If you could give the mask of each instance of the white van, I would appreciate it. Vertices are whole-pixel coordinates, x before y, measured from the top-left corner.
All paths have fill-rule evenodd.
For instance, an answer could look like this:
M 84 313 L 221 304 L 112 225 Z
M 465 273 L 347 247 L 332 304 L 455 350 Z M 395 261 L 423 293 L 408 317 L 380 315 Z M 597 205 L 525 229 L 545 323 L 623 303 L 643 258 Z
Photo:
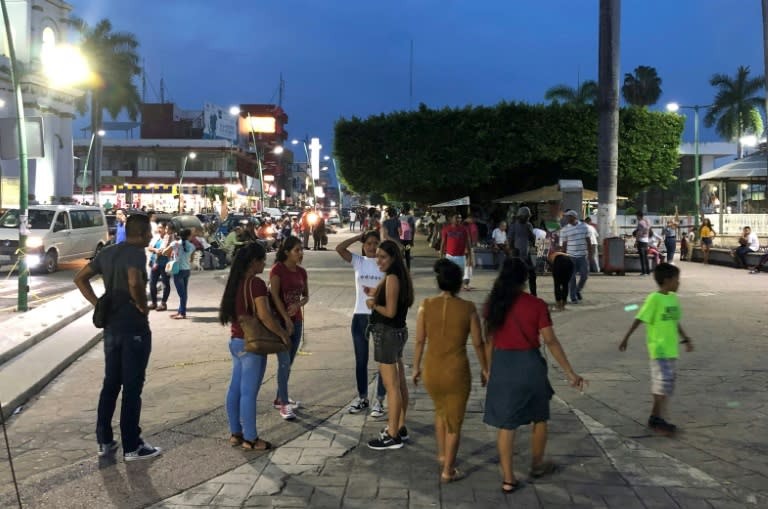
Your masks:
M 102 208 L 71 205 L 32 205 L 28 210 L 27 264 L 30 269 L 40 272 L 52 273 L 56 271 L 59 263 L 93 257 L 108 241 L 108 231 L 106 219 Z M 19 208 L 7 210 L 0 218 L 0 265 L 11 265 L 16 263 L 18 256 Z

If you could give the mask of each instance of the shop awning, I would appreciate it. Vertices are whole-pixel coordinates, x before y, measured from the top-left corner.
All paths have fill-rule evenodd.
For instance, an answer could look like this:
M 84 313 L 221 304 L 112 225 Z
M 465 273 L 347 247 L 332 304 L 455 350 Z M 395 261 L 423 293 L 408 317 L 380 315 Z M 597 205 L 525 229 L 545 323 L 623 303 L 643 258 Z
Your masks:
M 448 208 L 460 206 L 466 206 L 470 205 L 470 199 L 469 195 L 464 197 L 445 202 L 429 206 L 431 208 Z
M 125 193 L 127 192 L 143 194 L 178 194 L 179 185 L 167 184 L 124 184 L 115 186 L 115 193 Z M 208 186 L 204 185 L 182 185 L 182 194 L 197 195 L 204 195 L 207 187 L 213 187 L 213 185 Z

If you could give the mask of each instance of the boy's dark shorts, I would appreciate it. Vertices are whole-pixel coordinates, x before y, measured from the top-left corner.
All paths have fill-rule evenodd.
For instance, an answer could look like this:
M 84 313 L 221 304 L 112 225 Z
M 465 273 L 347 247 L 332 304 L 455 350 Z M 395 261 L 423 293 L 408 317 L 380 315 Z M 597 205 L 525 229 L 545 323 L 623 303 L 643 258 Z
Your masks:
M 408 333 L 407 328 L 396 328 L 380 323 L 370 325 L 370 332 L 373 336 L 374 348 L 374 360 L 379 363 L 386 364 L 396 364 L 402 357 L 404 347 L 408 337 Z
M 652 395 L 669 396 L 673 395 L 676 376 L 676 359 L 651 359 L 650 363 L 651 379 L 651 391 Z

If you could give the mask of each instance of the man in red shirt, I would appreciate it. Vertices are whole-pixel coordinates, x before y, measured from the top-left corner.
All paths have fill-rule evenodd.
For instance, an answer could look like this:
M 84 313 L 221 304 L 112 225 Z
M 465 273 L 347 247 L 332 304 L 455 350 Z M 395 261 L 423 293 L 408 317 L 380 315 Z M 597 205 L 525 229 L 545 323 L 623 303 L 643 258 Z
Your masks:
M 470 247 L 470 241 L 467 228 L 461 224 L 461 215 L 454 213 L 449 219 L 449 223 L 443 227 L 441 234 L 441 256 L 456 263 L 463 271 L 467 265 L 472 266 L 472 257 Z

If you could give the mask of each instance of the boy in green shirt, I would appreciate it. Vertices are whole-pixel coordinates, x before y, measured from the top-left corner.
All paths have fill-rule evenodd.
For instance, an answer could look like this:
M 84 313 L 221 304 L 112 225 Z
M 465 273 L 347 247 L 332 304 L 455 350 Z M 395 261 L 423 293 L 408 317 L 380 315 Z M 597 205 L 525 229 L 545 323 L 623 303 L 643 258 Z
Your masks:
M 667 398 L 673 393 L 676 372 L 675 363 L 678 356 L 678 336 L 685 338 L 680 343 L 686 345 L 686 351 L 691 352 L 693 348 L 690 337 L 683 330 L 679 322 L 681 318 L 681 309 L 676 293 L 679 286 L 680 271 L 676 266 L 666 263 L 660 263 L 654 271 L 654 278 L 659 287 L 659 291 L 650 293 L 618 348 L 621 352 L 626 351 L 629 338 L 641 323 L 645 322 L 648 352 L 650 357 L 651 377 L 651 390 L 653 397 L 653 406 L 648 424 L 653 430 L 665 433 L 675 433 L 676 426 L 665 421 L 662 416 L 665 411 Z

